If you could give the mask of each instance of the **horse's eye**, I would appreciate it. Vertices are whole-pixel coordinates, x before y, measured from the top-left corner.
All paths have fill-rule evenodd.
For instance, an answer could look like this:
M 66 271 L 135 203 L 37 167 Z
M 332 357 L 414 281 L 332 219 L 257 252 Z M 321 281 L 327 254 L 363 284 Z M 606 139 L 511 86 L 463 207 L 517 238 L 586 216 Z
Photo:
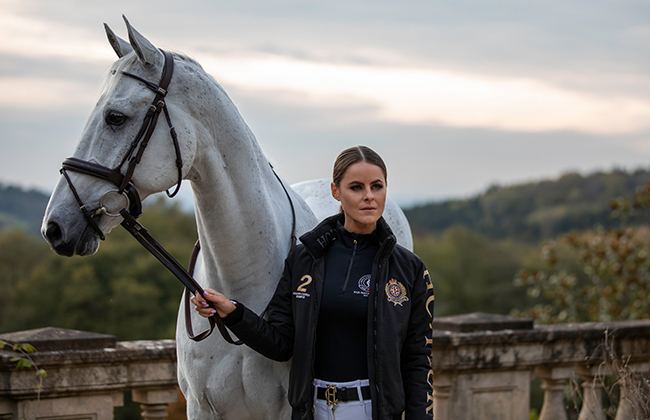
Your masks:
M 115 111 L 112 111 L 108 112 L 105 118 L 106 123 L 111 126 L 119 126 L 123 124 L 127 119 L 125 115 Z

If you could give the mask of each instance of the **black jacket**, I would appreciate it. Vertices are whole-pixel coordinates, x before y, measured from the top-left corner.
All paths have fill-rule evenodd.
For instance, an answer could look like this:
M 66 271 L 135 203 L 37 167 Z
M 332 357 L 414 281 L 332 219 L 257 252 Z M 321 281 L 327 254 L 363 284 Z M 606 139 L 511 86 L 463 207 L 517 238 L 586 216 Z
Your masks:
M 430 364 L 432 337 L 431 323 L 434 303 L 433 286 L 428 273 L 420 259 L 411 252 L 396 244 L 396 239 L 382 217 L 376 225 L 380 246 L 373 262 L 368 306 L 367 351 L 368 368 L 373 408 L 373 420 L 401 419 L 402 412 L 406 411 L 406 420 L 433 419 L 432 381 L 433 375 Z M 286 361 L 293 357 L 289 385 L 288 397 L 293 410 L 292 419 L 313 420 L 313 364 L 316 326 L 324 278 L 325 254 L 336 232 L 336 223 L 343 220 L 343 213 L 324 220 L 317 227 L 300 238 L 302 243 L 293 250 L 287 258 L 283 275 L 268 308 L 265 321 L 240 303 L 235 311 L 223 320 L 229 328 L 250 347 L 267 357 L 280 361 Z

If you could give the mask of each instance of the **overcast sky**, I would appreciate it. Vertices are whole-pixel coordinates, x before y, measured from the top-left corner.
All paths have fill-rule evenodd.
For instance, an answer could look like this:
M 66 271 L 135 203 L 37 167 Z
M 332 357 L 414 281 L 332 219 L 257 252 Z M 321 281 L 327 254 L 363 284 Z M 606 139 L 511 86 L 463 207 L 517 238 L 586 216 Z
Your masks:
M 278 172 L 291 183 L 330 176 L 332 163 L 340 149 L 363 143 L 379 151 L 389 167 L 389 193 L 401 203 L 467 196 L 496 183 L 501 185 L 555 177 L 567 171 L 591 172 L 597 170 L 648 168 L 650 161 L 650 2 L 621 0 L 455 1 L 411 0 L 400 1 L 192 0 L 174 1 L 0 0 L 0 183 L 37 188 L 49 193 L 57 181 L 61 161 L 72 153 L 86 119 L 99 95 L 99 81 L 116 56 L 105 38 L 102 23 L 107 22 L 119 36 L 126 37 L 122 14 L 156 46 L 185 53 L 195 58 L 229 93 Z

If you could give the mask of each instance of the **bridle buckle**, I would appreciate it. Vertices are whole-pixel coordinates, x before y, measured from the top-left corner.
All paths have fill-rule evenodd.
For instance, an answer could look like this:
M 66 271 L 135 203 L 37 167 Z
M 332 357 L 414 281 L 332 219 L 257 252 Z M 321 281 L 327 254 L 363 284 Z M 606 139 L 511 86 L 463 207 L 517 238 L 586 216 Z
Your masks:
M 327 405 L 330 406 L 336 407 L 338 400 L 336 397 L 337 389 L 336 385 L 332 384 L 329 384 L 325 392 L 325 398 L 327 402 Z

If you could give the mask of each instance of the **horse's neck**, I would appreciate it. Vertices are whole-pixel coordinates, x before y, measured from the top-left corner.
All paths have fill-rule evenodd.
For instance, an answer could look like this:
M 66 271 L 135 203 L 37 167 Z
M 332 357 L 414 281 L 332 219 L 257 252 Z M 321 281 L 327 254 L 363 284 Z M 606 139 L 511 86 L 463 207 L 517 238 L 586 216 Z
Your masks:
M 205 139 L 210 144 L 201 144 L 195 168 L 198 175 L 193 181 L 197 225 L 206 275 L 207 286 L 215 288 L 233 299 L 241 299 L 254 307 L 263 305 L 274 288 L 275 281 L 270 281 L 269 276 L 277 276 L 290 245 L 291 217 L 288 199 L 252 134 L 232 105 L 233 111 L 227 124 L 214 124 L 211 137 Z

